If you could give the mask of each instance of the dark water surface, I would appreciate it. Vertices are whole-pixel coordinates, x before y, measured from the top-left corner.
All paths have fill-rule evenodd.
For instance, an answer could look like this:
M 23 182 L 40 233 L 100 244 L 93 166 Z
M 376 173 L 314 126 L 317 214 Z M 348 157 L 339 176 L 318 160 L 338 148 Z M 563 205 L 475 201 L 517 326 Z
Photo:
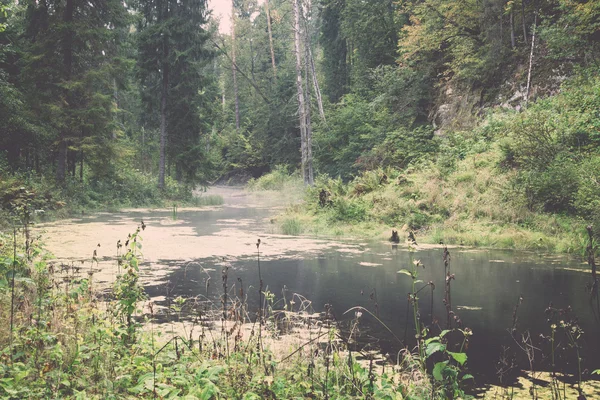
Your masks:
M 277 236 L 278 249 L 268 246 L 276 239 L 268 234 L 271 209 L 267 206 L 240 207 L 241 200 L 227 198 L 224 206 L 212 211 L 180 211 L 177 218 L 197 236 L 207 239 L 225 229 L 235 229 L 246 238 L 261 237 L 264 244 L 261 248 L 261 267 L 264 284 L 278 298 L 286 297 L 289 302 L 295 292 L 310 300 L 315 311 L 322 311 L 325 304 L 330 304 L 337 319 L 348 322 L 355 313 L 343 314 L 353 306 L 362 306 L 375 313 L 388 325 L 398 338 L 403 339 L 408 320 L 408 337 L 415 337 L 412 315 L 407 316 L 407 295 L 411 289 L 411 277 L 397 272 L 403 268 L 410 269 L 411 261 L 418 258 L 426 267 L 419 270 L 419 279 L 436 283 L 433 295 L 433 317 L 431 313 L 431 291 L 428 287 L 420 293 L 421 317 L 425 324 L 437 319 L 441 328 L 446 326 L 446 310 L 444 304 L 444 268 L 441 248 L 420 249 L 411 254 L 404 245 L 394 246 L 382 241 L 365 242 L 347 241 L 346 245 L 318 246 L 309 251 L 295 249 L 296 238 Z M 520 333 L 529 329 L 535 343 L 542 348 L 540 334 L 550 335 L 550 325 L 544 312 L 551 302 L 555 308 L 571 307 L 584 332 L 581 342 L 584 367 L 592 370 L 600 367 L 592 363 L 600 358 L 600 326 L 594 317 L 586 287 L 591 279 L 588 266 L 577 259 L 540 255 L 528 252 L 451 248 L 451 271 L 456 277 L 451 283 L 452 306 L 463 325 L 473 331 L 468 348 L 468 367 L 480 381 L 494 381 L 497 362 L 504 346 L 509 346 L 523 363 L 523 356 L 511 338 L 510 329 L 513 324 L 513 310 L 521 295 L 523 300 L 518 312 L 517 328 Z M 228 284 L 231 295 L 237 293 L 240 277 L 248 295 L 250 310 L 257 307 L 258 270 L 255 248 L 252 244 L 244 254 L 232 257 L 222 255 L 193 257 L 178 261 L 176 253 L 172 260 L 153 260 L 153 269 L 168 265 L 168 273 L 146 286 L 147 293 L 164 305 L 179 296 L 213 300 L 216 305 L 220 304 L 222 267 L 228 266 Z M 368 314 L 363 312 L 361 327 L 364 337 L 387 352 L 395 352 L 403 346 Z M 152 229 L 171 229 L 151 222 L 169 218 L 169 212 L 133 212 L 106 215 L 92 221 L 97 222 L 117 223 L 120 218 L 136 219 L 145 218 Z M 223 239 L 234 241 L 235 235 Z

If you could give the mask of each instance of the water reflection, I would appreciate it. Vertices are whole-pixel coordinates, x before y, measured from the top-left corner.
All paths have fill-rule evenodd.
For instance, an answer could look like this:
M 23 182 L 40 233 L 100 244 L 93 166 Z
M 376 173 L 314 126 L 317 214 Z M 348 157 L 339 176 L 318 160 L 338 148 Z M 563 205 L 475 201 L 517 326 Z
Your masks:
M 585 333 L 585 361 L 587 367 L 594 368 L 591 362 L 600 352 L 598 337 L 600 330 L 594 319 L 585 287 L 591 278 L 576 265 L 546 266 L 543 259 L 533 255 L 499 251 L 484 251 L 474 252 L 451 249 L 451 268 L 457 279 L 452 282 L 452 302 L 454 310 L 465 326 L 474 330 L 469 349 L 469 366 L 483 378 L 492 379 L 495 373 L 494 364 L 499 357 L 503 346 L 514 345 L 509 331 L 513 323 L 513 309 L 521 295 L 524 301 L 519 309 L 517 326 L 520 331 L 530 330 L 534 336 L 541 333 L 548 335 L 550 330 L 544 311 L 551 302 L 557 308 L 572 307 Z M 323 310 L 324 304 L 331 304 L 337 318 L 341 320 L 352 318 L 342 313 L 359 304 L 375 313 L 375 301 L 370 294 L 375 292 L 379 317 L 401 338 L 408 322 L 413 330 L 412 318 L 407 318 L 407 295 L 411 289 L 411 281 L 408 276 L 396 273 L 399 269 L 408 267 L 412 256 L 404 248 L 374 243 L 358 254 L 327 249 L 316 256 L 296 257 L 261 262 L 264 283 L 276 296 L 281 297 L 284 288 L 290 293 L 298 293 L 311 300 L 316 310 Z M 191 297 L 201 294 L 218 302 L 221 268 L 216 259 L 199 260 L 202 267 L 175 270 L 167 277 L 172 297 L 180 296 Z M 444 296 L 444 270 L 441 248 L 415 251 L 412 257 L 420 260 L 426 267 L 418 273 L 424 282 L 432 281 L 437 284 L 433 296 L 433 316 L 431 315 L 430 292 L 427 288 L 421 294 L 421 315 L 424 323 L 436 318 L 445 327 L 446 311 L 442 301 Z M 257 295 L 253 296 L 258 285 L 256 260 L 252 256 L 230 262 L 229 281 L 236 282 L 239 277 L 248 288 L 250 309 L 257 307 Z M 389 352 L 397 350 L 400 344 L 370 316 L 366 315 L 362 319 L 370 335 L 380 338 L 380 347 Z M 150 295 L 164 295 L 164 286 L 159 284 L 147 288 Z M 208 275 L 215 284 L 206 288 Z

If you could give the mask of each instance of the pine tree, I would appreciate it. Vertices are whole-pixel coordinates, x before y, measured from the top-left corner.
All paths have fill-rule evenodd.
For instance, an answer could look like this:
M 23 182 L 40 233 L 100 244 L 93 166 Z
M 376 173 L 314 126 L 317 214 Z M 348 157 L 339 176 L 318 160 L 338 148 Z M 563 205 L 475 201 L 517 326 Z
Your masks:
M 214 102 L 215 91 L 203 94 L 203 89 L 211 84 L 206 69 L 215 54 L 208 46 L 209 33 L 207 28 L 206 0 L 148 0 L 141 2 L 140 6 L 143 17 L 138 28 L 138 63 L 141 82 L 142 100 L 146 107 L 146 112 L 153 113 L 158 108 L 160 115 L 160 146 L 158 186 L 164 189 L 167 163 L 174 166 L 177 179 L 194 180 L 200 164 L 198 158 L 204 157 L 200 143 L 201 134 L 208 130 L 201 119 L 202 107 L 208 107 L 210 102 Z M 156 125 L 156 119 L 148 119 L 148 125 Z
M 64 184 L 69 170 L 74 176 L 77 160 L 82 168 L 83 149 L 87 147 L 93 155 L 90 159 L 96 174 L 108 174 L 106 159 L 112 157 L 112 141 L 115 131 L 113 119 L 115 109 L 112 95 L 115 77 L 121 73 L 119 63 L 116 59 L 120 43 L 120 34 L 127 25 L 128 15 L 123 3 L 117 0 L 95 1 L 73 0 L 33 0 L 26 3 L 24 58 L 21 79 L 30 106 L 47 129 L 50 141 L 56 148 L 56 181 Z M 95 162 L 95 157 L 101 158 L 104 162 Z

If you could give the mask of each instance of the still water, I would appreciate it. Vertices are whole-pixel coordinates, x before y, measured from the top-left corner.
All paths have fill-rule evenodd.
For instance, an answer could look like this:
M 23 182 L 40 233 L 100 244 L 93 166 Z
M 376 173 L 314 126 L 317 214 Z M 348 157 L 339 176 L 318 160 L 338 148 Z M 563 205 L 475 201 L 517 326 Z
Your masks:
M 294 237 L 275 234 L 272 219 L 281 203 L 267 197 L 257 198 L 239 190 L 222 188 L 218 190 L 225 200 L 224 206 L 197 209 L 179 209 L 176 216 L 172 210 L 133 210 L 95 215 L 41 226 L 48 247 L 58 259 L 86 259 L 95 248 L 103 261 L 99 265 L 96 279 L 107 284 L 114 278 L 114 242 L 124 238 L 143 219 L 148 228 L 142 233 L 144 257 L 142 276 L 147 292 L 158 305 L 167 306 L 177 296 L 220 302 L 222 268 L 227 267 L 230 293 L 236 293 L 241 281 L 246 289 L 250 309 L 257 308 L 258 268 L 256 241 L 261 237 L 260 262 L 264 286 L 278 298 L 291 299 L 296 293 L 310 300 L 315 311 L 323 311 L 325 303 L 331 305 L 335 316 L 343 324 L 353 318 L 355 313 L 343 314 L 352 307 L 362 306 L 374 313 L 401 339 L 414 335 L 412 314 L 407 316 L 407 295 L 411 289 L 411 277 L 397 272 L 403 268 L 410 269 L 412 260 L 420 260 L 425 267 L 419 269 L 419 287 L 432 280 L 436 290 L 425 289 L 419 294 L 423 322 L 446 327 L 446 309 L 443 303 L 445 274 L 441 248 L 420 248 L 410 253 L 404 244 L 394 246 L 385 241 L 329 240 L 305 237 Z M 584 367 L 591 370 L 599 368 L 594 362 L 600 358 L 600 325 L 595 317 L 586 288 L 591 279 L 588 266 L 580 260 L 525 252 L 450 248 L 450 268 L 456 279 L 451 282 L 452 309 L 465 326 L 473 331 L 468 348 L 468 366 L 480 381 L 494 381 L 497 363 L 504 347 L 513 348 L 519 362 L 524 362 L 510 333 L 515 305 L 523 298 L 517 314 L 517 332 L 530 331 L 535 343 L 541 343 L 540 334 L 550 335 L 550 324 L 544 311 L 551 304 L 556 308 L 571 308 L 584 332 L 581 342 Z M 364 342 L 391 354 L 403 346 L 367 313 L 363 313 L 360 324 Z M 430 310 L 433 297 L 433 316 Z

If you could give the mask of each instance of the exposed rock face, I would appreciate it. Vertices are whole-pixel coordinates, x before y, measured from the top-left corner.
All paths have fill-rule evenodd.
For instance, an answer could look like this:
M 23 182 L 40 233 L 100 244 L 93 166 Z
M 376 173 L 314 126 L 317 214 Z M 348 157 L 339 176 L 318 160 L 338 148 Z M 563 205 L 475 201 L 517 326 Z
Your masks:
M 481 106 L 481 100 L 482 90 L 460 90 L 449 85 L 443 91 L 443 92 L 438 98 L 437 106 L 429 116 L 435 129 L 435 134 L 440 136 L 443 135 L 445 130 L 450 129 L 469 129 L 476 125 L 477 115 Z
M 558 64 L 554 62 L 540 62 L 536 64 L 534 60 L 529 96 L 527 96 L 527 68 L 525 64 L 517 66 L 511 78 L 496 88 L 476 89 L 460 86 L 455 83 L 450 82 L 441 88 L 435 105 L 429 115 L 429 119 L 436 130 L 435 134 L 442 137 L 447 130 L 469 130 L 478 124 L 479 118 L 487 108 L 500 107 L 520 111 L 525 105 L 526 101 L 532 102 L 539 98 L 555 95 L 560 91 L 561 84 L 569 77 L 572 66 L 568 64 Z

